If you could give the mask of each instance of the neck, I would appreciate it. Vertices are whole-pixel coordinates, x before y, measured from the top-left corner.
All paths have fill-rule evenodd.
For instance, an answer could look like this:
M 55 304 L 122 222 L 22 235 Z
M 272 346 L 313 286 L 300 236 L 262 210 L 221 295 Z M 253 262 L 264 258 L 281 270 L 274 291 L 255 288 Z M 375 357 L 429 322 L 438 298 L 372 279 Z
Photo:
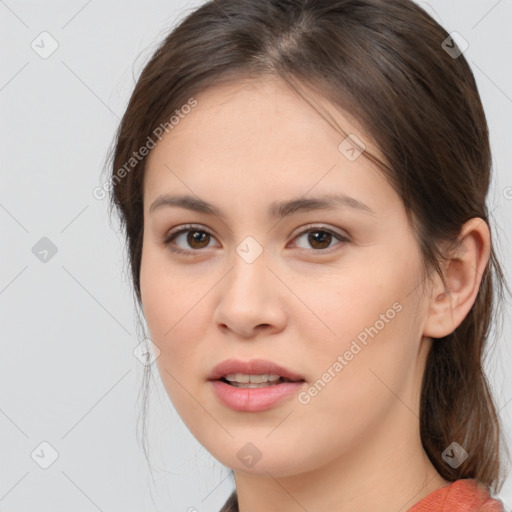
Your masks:
M 349 448 L 327 447 L 321 458 L 324 463 L 307 471 L 293 474 L 280 474 L 277 468 L 266 468 L 258 473 L 234 471 L 239 507 L 239 512 L 300 512 L 318 510 L 331 510 L 337 512 L 387 512 L 392 511 L 405 512 L 435 490 L 451 483 L 441 477 L 430 461 L 422 445 L 419 428 L 419 403 L 422 371 L 415 371 L 417 383 L 408 389 L 415 390 L 398 400 L 373 423 L 359 430 L 352 440 Z M 330 452 L 340 454 L 329 459 Z
M 318 510 L 330 510 L 338 512 L 388 512 L 392 510 L 399 512 L 405 512 L 433 491 L 450 483 L 439 475 L 428 458 L 421 445 L 406 449 L 408 440 L 402 437 L 387 445 L 387 451 L 380 450 L 380 457 L 377 451 L 379 444 L 375 439 L 364 447 L 364 456 L 359 451 L 357 459 L 348 454 L 333 460 L 327 465 L 315 470 L 291 476 L 277 476 L 267 472 L 265 476 L 234 471 L 239 506 L 238 512 L 300 512 Z

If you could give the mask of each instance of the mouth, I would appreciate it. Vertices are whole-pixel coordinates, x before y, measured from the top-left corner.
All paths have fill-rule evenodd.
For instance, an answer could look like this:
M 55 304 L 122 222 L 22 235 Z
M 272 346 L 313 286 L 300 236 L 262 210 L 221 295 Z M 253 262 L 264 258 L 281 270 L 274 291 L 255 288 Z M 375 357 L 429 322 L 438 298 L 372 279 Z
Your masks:
M 300 391 L 306 381 L 302 376 L 275 363 L 266 360 L 256 359 L 245 361 L 230 359 L 222 362 L 213 368 L 208 378 L 212 386 L 212 391 L 222 405 L 235 411 L 252 413 L 265 411 L 292 399 L 295 394 Z
M 221 381 L 233 387 L 242 387 L 249 388 L 274 386 L 285 383 L 296 382 L 305 382 L 303 376 L 268 360 L 260 359 L 253 359 L 249 361 L 244 361 L 233 359 L 227 359 L 214 367 L 208 377 L 208 380 Z

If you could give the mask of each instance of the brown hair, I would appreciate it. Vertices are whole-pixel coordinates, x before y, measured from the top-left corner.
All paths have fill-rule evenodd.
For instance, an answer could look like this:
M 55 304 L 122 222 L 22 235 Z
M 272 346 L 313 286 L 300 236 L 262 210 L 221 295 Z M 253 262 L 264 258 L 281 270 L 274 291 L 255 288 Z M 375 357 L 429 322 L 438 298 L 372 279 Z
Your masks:
M 422 252 L 425 271 L 436 270 L 443 279 L 440 264 L 446 256 L 442 244 L 455 240 L 464 222 L 477 216 L 489 224 L 486 197 L 490 181 L 491 163 L 488 127 L 474 77 L 467 62 L 445 30 L 421 8 L 410 0 L 213 0 L 187 15 L 159 46 L 141 73 L 120 125 L 112 153 L 111 206 L 118 208 L 127 243 L 129 261 L 136 299 L 141 302 L 139 277 L 143 234 L 143 181 L 145 159 L 138 160 L 119 180 L 119 171 L 164 123 L 194 95 L 214 85 L 247 78 L 276 75 L 305 97 L 300 86 L 309 87 L 357 120 L 385 156 L 385 163 L 366 151 L 362 154 L 377 164 L 402 199 Z M 445 338 L 434 340 L 426 365 L 422 387 L 420 415 L 421 438 L 425 450 L 440 475 L 448 481 L 471 477 L 498 492 L 501 487 L 500 461 L 501 435 L 499 420 L 483 369 L 483 356 L 496 306 L 494 292 L 502 299 L 505 279 L 493 248 L 474 305 L 459 327 Z M 455 469 L 443 461 L 442 452 L 455 440 L 469 453 L 467 459 Z

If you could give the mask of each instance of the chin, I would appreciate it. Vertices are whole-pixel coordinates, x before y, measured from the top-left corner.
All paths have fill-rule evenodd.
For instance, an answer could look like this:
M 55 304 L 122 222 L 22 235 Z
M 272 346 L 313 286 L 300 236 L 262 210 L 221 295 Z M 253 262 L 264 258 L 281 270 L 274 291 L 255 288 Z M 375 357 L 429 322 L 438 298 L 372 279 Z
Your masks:
M 272 446 L 267 440 L 267 446 L 261 449 L 249 441 L 245 443 L 234 443 L 235 447 L 231 446 L 221 447 L 217 445 L 214 450 L 208 450 L 221 464 L 237 472 L 268 477 L 270 475 L 274 477 L 285 477 L 295 475 L 313 469 L 306 465 L 309 461 L 297 456 L 297 450 L 293 449 L 289 451 L 279 450 L 277 446 Z

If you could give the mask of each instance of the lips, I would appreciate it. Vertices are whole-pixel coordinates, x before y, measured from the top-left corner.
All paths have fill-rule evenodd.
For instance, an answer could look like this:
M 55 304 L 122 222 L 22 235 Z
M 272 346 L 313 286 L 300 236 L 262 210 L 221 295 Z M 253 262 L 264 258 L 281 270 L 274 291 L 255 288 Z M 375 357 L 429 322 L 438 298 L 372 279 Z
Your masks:
M 249 412 L 253 413 L 260 412 L 282 405 L 287 401 L 292 400 L 293 396 L 299 392 L 305 384 L 305 379 L 299 374 L 270 361 L 261 359 L 254 359 L 246 362 L 234 359 L 228 359 L 215 366 L 209 376 L 209 384 L 215 396 L 222 405 L 237 412 Z M 225 377 L 233 374 L 258 375 L 266 374 L 280 376 L 280 379 L 271 383 L 251 384 L 238 385 L 233 382 L 229 382 Z
M 284 379 L 291 381 L 305 381 L 304 377 L 273 362 L 261 359 L 255 359 L 248 361 L 243 361 L 235 359 L 228 359 L 215 366 L 212 370 L 207 380 L 218 380 L 230 374 L 234 374 L 238 373 L 250 375 L 259 375 L 263 374 L 278 375 Z

